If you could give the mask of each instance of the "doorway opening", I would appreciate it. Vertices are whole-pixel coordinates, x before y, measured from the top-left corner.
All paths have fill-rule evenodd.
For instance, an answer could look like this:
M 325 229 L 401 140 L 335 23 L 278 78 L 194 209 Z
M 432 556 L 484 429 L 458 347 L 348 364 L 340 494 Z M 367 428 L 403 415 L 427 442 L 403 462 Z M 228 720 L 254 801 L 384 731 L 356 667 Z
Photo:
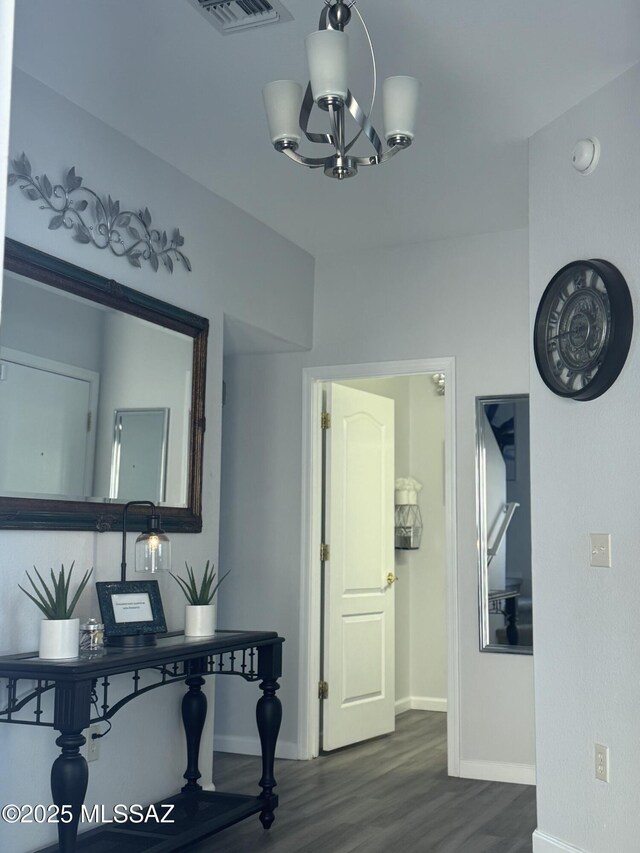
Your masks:
M 305 479 L 303 514 L 303 577 L 301 609 L 301 638 L 305 647 L 301 659 L 301 750 L 312 758 L 322 750 L 320 676 L 328 665 L 323 658 L 322 626 L 324 610 L 323 597 L 323 567 L 318 555 L 323 544 L 322 508 L 323 440 L 320 426 L 324 395 L 332 383 L 393 399 L 396 408 L 395 477 L 423 478 L 426 489 L 419 500 L 426 521 L 420 550 L 392 552 L 389 575 L 398 577 L 381 586 L 381 591 L 393 590 L 397 597 L 397 629 L 393 632 L 399 648 L 392 658 L 395 714 L 411 709 L 448 711 L 447 744 L 449 775 L 459 775 L 458 651 L 457 571 L 455 549 L 455 367 L 453 358 L 423 360 L 314 368 L 304 370 L 303 475 Z M 440 625 L 424 626 L 429 615 L 420 609 L 420 599 L 428 588 L 437 589 L 439 571 L 441 575 Z M 433 654 L 428 666 L 423 665 L 430 650 L 429 628 L 441 636 L 440 665 Z M 432 417 L 437 425 L 439 412 L 441 427 L 430 446 L 426 417 Z M 373 615 L 366 627 L 378 646 Z M 344 675 L 339 672 L 337 687 L 340 692 Z M 440 384 L 432 378 L 440 373 Z M 441 395 L 443 378 L 446 391 Z M 439 683 L 437 669 L 442 666 Z

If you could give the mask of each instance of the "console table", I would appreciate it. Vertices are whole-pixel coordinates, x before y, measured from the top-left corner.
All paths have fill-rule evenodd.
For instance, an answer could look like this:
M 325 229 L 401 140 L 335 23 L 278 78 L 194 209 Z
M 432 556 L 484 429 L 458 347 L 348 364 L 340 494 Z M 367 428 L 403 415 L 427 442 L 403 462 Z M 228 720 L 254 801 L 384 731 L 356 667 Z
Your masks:
M 136 853 L 166 853 L 180 849 L 256 813 L 266 830 L 271 826 L 278 803 L 274 773 L 275 748 L 282 715 L 281 704 L 276 694 L 282 670 L 282 638 L 273 632 L 251 631 L 219 631 L 209 638 L 185 638 L 181 632 L 162 635 L 156 645 L 134 649 L 106 648 L 104 656 L 47 662 L 30 653 L 0 657 L 0 679 L 6 683 L 8 700 L 0 699 L 0 722 L 50 727 L 61 732 L 55 743 L 62 749 L 51 768 L 52 804 L 72 814 L 70 822 L 58 822 L 59 844 L 43 848 L 39 853 L 72 853 L 109 851 L 117 848 Z M 111 823 L 77 835 L 88 781 L 88 764 L 79 749 L 87 742 L 82 732 L 94 723 L 107 721 L 133 699 L 156 688 L 184 680 L 188 689 L 182 700 L 182 717 L 185 731 L 187 760 L 182 791 L 163 800 L 155 806 L 173 805 L 171 816 L 175 823 L 147 822 Z M 199 749 L 208 703 L 201 689 L 207 675 L 237 675 L 250 682 L 259 681 L 262 694 L 257 703 L 256 716 L 262 751 L 261 793 L 257 797 L 203 791 L 197 780 L 201 777 L 198 767 Z M 110 677 L 130 673 L 134 685 L 126 696 L 111 701 Z M 36 684 L 24 697 L 20 692 L 20 681 Z M 53 712 L 48 713 L 46 695 L 53 692 Z

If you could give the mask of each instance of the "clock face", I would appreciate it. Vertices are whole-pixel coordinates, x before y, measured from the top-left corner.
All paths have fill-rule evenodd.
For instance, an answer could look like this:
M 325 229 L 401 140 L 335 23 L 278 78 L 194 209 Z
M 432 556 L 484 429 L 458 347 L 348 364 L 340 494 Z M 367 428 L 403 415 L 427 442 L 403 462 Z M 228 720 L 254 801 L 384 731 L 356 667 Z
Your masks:
M 558 395 L 579 400 L 591 400 L 605 392 L 616 379 L 625 361 L 630 345 L 633 322 L 632 303 L 627 285 L 622 275 L 613 265 L 601 260 L 574 261 L 562 268 L 553 278 L 544 292 L 537 312 L 534 330 L 534 352 L 540 374 L 547 386 Z

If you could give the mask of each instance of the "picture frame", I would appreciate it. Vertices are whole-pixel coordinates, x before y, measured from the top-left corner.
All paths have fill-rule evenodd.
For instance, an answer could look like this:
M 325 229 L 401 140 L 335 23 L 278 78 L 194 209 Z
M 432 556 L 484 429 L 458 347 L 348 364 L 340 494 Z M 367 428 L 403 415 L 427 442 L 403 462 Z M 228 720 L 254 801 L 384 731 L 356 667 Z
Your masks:
M 109 639 L 145 635 L 153 635 L 167 632 L 167 627 L 158 582 L 152 581 L 96 582 L 96 590 L 107 643 Z

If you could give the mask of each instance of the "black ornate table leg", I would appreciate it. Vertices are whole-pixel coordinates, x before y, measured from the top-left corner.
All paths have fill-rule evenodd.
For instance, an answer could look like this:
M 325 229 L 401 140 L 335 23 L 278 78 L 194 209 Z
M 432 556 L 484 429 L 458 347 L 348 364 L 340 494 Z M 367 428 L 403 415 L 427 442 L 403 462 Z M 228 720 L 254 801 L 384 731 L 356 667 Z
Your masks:
M 517 600 L 513 598 L 505 601 L 506 631 L 507 640 L 509 645 L 518 645 L 519 635 L 517 620 L 518 620 Z
M 197 781 L 201 776 L 198 765 L 200 744 L 207 712 L 207 700 L 202 690 L 205 680 L 200 674 L 194 674 L 185 679 L 189 688 L 182 701 L 182 718 L 186 736 L 187 754 L 187 768 L 183 776 L 187 780 L 187 784 L 181 788 L 183 792 L 197 791 L 201 790 L 201 786 Z M 192 661 L 189 668 L 193 672 L 202 672 L 200 661 Z
M 92 681 L 73 684 L 57 683 L 55 694 L 54 727 L 61 732 L 55 743 L 61 748 L 61 753 L 54 761 L 51 772 L 51 787 L 53 803 L 60 808 L 60 820 L 58 824 L 59 853 L 75 853 L 79 820 L 88 782 L 88 766 L 84 757 L 80 752 L 80 748 L 87 742 L 81 731 L 90 725 L 90 701 Z M 70 806 L 72 817 L 71 822 L 63 822 Z
M 272 791 L 277 785 L 274 774 L 275 749 L 282 717 L 282 705 L 275 692 L 280 688 L 277 679 L 281 674 L 281 646 L 260 648 L 258 670 L 259 676 L 263 679 L 259 686 L 264 695 L 257 701 L 256 718 L 261 743 L 262 761 L 262 775 L 259 784 L 262 789 L 260 797 L 264 803 L 259 817 L 264 828 L 269 829 L 274 820 L 274 810 L 278 804 L 278 797 Z

